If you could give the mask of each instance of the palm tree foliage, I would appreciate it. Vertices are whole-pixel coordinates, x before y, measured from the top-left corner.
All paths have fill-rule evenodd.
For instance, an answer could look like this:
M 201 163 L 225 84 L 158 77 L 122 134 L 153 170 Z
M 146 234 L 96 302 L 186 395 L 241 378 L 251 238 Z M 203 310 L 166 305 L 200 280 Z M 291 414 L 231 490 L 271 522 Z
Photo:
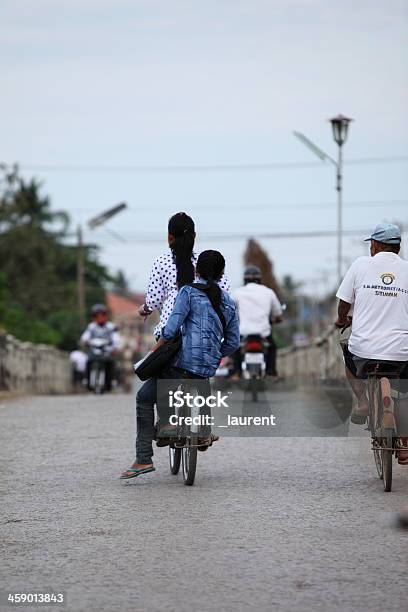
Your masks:
M 77 313 L 76 282 L 77 251 L 69 232 L 69 215 L 64 211 L 53 211 L 49 196 L 43 195 L 41 184 L 34 179 L 27 181 L 19 175 L 17 166 L 10 171 L 5 166 L 0 166 L 0 327 L 24 340 L 56 344 L 62 348 L 69 349 L 75 346 L 80 332 Z M 104 301 L 105 291 L 115 280 L 98 258 L 98 248 L 94 245 L 85 245 L 84 250 L 86 293 L 86 303 L 89 309 L 92 303 Z

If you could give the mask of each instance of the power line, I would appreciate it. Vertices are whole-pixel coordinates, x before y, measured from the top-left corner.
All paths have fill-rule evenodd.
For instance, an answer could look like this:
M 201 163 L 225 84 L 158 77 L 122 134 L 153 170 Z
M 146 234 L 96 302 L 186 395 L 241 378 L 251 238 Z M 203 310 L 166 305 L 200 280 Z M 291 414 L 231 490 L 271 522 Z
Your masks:
M 260 163 L 215 164 L 179 165 L 128 165 L 120 164 L 116 165 L 104 164 L 87 165 L 38 163 L 32 164 L 18 164 L 22 170 L 51 172 L 99 172 L 160 173 L 179 173 L 234 172 L 238 171 L 249 172 L 259 172 L 284 169 L 321 168 L 325 166 L 320 162 L 264 162 Z M 376 157 L 357 158 L 346 160 L 344 163 L 348 165 L 358 165 L 388 163 L 396 163 L 408 161 L 408 155 L 400 156 Z
M 235 210 L 240 208 L 251 209 L 257 208 L 280 209 L 284 212 L 286 208 L 295 209 L 328 209 L 335 206 L 335 201 L 330 201 L 326 202 L 285 203 L 283 202 L 265 203 L 240 203 L 228 202 L 211 204 L 203 203 L 196 204 L 192 203 L 184 204 L 177 203 L 153 204 L 155 203 L 138 205 L 128 209 L 127 214 L 131 213 L 138 214 L 143 211 L 156 211 L 171 207 L 176 207 L 180 209 L 190 209 L 195 211 L 200 208 L 205 209 L 215 209 L 219 210 L 221 207 L 228 212 L 229 208 Z M 346 208 L 359 208 L 370 207 L 393 206 L 408 205 L 408 200 L 377 200 L 375 201 L 350 201 L 344 204 Z M 70 212 L 82 212 L 84 211 L 91 212 L 99 209 L 82 207 L 71 209 Z
M 246 240 L 252 237 L 258 239 L 298 239 L 321 238 L 332 237 L 337 235 L 337 231 L 333 230 L 317 230 L 315 231 L 287 232 L 280 232 L 264 233 L 260 232 L 234 233 L 212 233 L 200 232 L 200 241 L 217 240 L 227 241 L 232 240 Z M 130 238 L 129 242 L 139 243 L 158 242 L 163 242 L 163 235 L 154 234 L 137 234 L 127 233 L 126 236 Z M 343 236 L 354 236 L 367 237 L 372 233 L 372 229 L 363 229 L 343 230 Z

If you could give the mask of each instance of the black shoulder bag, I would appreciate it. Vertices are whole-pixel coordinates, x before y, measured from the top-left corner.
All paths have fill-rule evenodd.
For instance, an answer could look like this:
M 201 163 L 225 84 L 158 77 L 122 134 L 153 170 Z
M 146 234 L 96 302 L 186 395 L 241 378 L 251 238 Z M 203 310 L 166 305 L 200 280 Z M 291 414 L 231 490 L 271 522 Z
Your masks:
M 179 334 L 167 341 L 145 357 L 142 361 L 134 365 L 135 374 L 143 381 L 153 377 L 159 377 L 165 368 L 169 366 L 172 361 L 181 348 L 182 341 L 181 334 Z

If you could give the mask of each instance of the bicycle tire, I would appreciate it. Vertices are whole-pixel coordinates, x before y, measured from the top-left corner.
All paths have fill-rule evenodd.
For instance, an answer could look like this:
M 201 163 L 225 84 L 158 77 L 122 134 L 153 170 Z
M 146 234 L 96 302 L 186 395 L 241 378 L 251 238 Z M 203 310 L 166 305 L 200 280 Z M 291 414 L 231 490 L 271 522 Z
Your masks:
M 383 473 L 384 491 L 387 492 L 391 492 L 392 486 L 392 466 L 393 450 L 382 450 L 382 457 Z M 386 448 L 392 448 L 395 434 L 394 430 L 388 428 L 384 430 L 384 443 Z
M 184 484 L 191 487 L 194 483 L 196 471 L 197 461 L 197 447 L 193 447 L 189 445 L 182 448 L 182 460 L 183 476 Z
M 176 475 L 179 473 L 181 461 L 182 453 L 182 449 L 180 448 L 175 448 L 171 446 L 169 446 L 169 456 L 170 470 L 171 474 Z
M 372 379 L 368 381 L 368 398 L 369 404 L 368 427 L 371 433 L 372 439 L 372 443 L 377 442 L 380 446 L 381 438 L 379 439 L 376 433 L 375 408 L 375 400 L 376 392 L 378 388 L 378 383 L 376 379 Z M 382 452 L 380 447 L 378 449 L 373 447 L 373 452 L 375 464 L 377 472 L 379 479 L 383 479 L 383 471 Z

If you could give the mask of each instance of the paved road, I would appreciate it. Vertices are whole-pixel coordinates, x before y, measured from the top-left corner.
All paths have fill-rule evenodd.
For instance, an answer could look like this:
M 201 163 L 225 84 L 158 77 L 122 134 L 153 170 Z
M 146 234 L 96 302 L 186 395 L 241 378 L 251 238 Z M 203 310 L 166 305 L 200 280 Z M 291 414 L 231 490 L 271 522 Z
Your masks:
M 408 470 L 396 466 L 394 492 L 386 495 L 375 477 L 367 438 L 239 438 L 227 437 L 200 457 L 195 487 L 184 487 L 179 477 L 169 475 L 166 449 L 156 451 L 156 472 L 126 483 L 117 480 L 118 473 L 132 461 L 134 413 L 132 396 L 104 396 L 37 397 L 14 400 L 1 405 L 0 459 L 1 541 L 5 546 L 0 571 L 2 588 L 23 590 L 51 588 L 68 592 L 68 611 L 183 611 L 191 610 L 313 612 L 406 610 L 407 594 L 407 555 L 408 537 L 391 527 L 391 514 L 407 501 Z M 313 402 L 308 394 L 284 391 L 268 399 L 273 403 L 292 402 L 297 411 Z

